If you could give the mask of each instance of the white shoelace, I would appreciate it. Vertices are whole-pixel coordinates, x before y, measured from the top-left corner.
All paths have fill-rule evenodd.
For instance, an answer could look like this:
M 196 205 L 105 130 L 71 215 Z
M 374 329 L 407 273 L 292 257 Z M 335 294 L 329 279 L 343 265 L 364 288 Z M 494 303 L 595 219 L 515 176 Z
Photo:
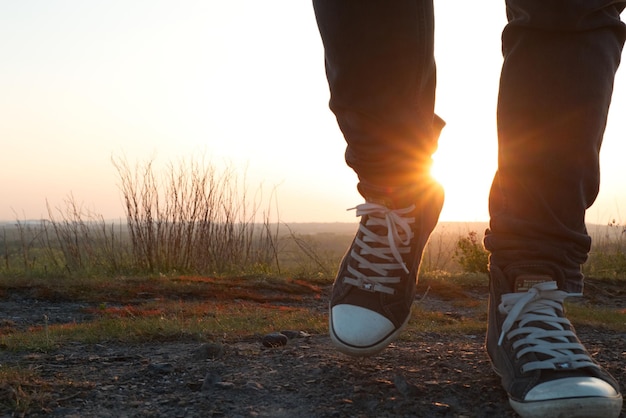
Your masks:
M 410 225 L 416 221 L 413 217 L 406 216 L 414 210 L 414 205 L 403 209 L 390 209 L 383 205 L 372 203 L 365 203 L 355 207 L 357 216 L 370 216 L 365 224 L 360 224 L 359 230 L 363 235 L 363 239 L 355 239 L 355 245 L 360 251 L 353 248 L 351 255 L 358 263 L 359 270 L 348 265 L 348 271 L 354 277 L 345 277 L 344 282 L 361 288 L 365 290 L 390 294 L 394 294 L 394 289 L 384 285 L 399 283 L 400 277 L 388 277 L 389 271 L 402 269 L 409 274 L 408 268 L 402 258 L 402 254 L 407 254 L 410 250 L 410 244 L 414 234 Z M 379 235 L 372 231 L 371 227 L 385 227 L 388 235 Z M 368 269 L 378 274 L 378 276 L 366 276 L 359 269 Z M 382 244 L 382 246 L 372 246 L 373 243 Z M 375 258 L 382 261 L 378 262 L 371 261 Z
M 581 344 L 570 341 L 569 337 L 575 337 L 574 332 L 570 330 L 571 323 L 568 319 L 558 316 L 558 312 L 563 312 L 563 301 L 569 294 L 558 289 L 555 281 L 537 284 L 526 293 L 511 293 L 502 295 L 501 303 L 498 308 L 500 312 L 507 315 L 502 327 L 499 343 L 501 345 L 505 337 L 509 339 L 522 336 L 512 344 L 518 359 L 528 353 L 533 352 L 543 359 L 526 363 L 522 367 L 522 372 L 526 372 L 539 369 L 559 370 L 568 369 L 576 369 L 584 367 L 596 367 L 589 357 Z M 519 321 L 517 329 L 510 331 L 516 321 Z M 537 323 L 545 324 L 548 329 L 538 327 Z

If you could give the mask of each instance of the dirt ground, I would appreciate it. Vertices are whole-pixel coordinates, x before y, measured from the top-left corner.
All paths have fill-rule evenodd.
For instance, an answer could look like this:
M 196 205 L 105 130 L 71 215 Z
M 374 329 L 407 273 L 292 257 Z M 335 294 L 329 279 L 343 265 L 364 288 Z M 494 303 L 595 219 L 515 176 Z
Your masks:
M 188 341 L 142 344 L 69 344 L 51 352 L 11 352 L 0 348 L 0 363 L 36 370 L 40 378 L 38 388 L 23 388 L 40 391 L 38 404 L 31 406 L 27 416 L 72 417 L 515 417 L 483 349 L 484 335 L 457 335 L 430 333 L 412 333 L 391 346 L 379 356 L 355 360 L 332 349 L 328 335 L 310 335 L 295 329 L 285 346 L 269 348 L 262 344 L 262 336 L 251 336 L 237 341 L 205 343 Z M 52 324 L 90 320 L 85 303 L 36 300 L 22 294 L 12 294 L 0 300 L 0 321 L 11 321 L 12 326 L 20 328 L 39 323 L 45 313 Z M 578 333 L 592 355 L 600 362 L 626 387 L 626 335 L 578 326 Z M 587 290 L 587 303 L 606 303 L 626 309 L 626 290 L 590 281 Z M 0 381 L 0 417 L 19 416 L 2 402 L 16 396 L 14 389 Z M 431 295 L 423 301 L 433 309 L 449 310 L 446 302 Z M 310 303 L 325 304 L 323 299 Z

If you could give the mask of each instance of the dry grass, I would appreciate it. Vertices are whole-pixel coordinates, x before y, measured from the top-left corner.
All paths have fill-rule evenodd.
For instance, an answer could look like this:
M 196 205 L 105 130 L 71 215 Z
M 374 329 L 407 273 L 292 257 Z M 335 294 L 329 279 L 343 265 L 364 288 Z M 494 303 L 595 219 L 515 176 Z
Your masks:
M 16 417 L 27 416 L 28 412 L 33 411 L 37 411 L 48 412 L 46 405 L 49 405 L 54 393 L 61 393 L 69 389 L 80 392 L 93 389 L 96 383 L 90 382 L 81 382 L 62 380 L 57 380 L 52 383 L 48 380 L 42 379 L 35 370 L 13 367 L 8 367 L 0 364 L 0 410 L 12 411 L 11 416 Z
M 9 408 L 18 416 L 33 408 L 35 404 L 43 405 L 46 401 L 47 395 L 49 389 L 45 383 L 40 380 L 34 371 L 0 365 L 0 406 L 5 406 Z
M 125 223 L 113 223 L 85 208 L 70 195 L 60 207 L 48 206 L 48 218 L 37 221 L 17 221 L 13 227 L 3 227 L 0 236 L 0 275 L 30 277 L 86 276 L 114 276 L 123 274 L 220 273 L 232 274 L 248 271 L 281 273 L 278 257 L 278 221 L 270 222 L 275 192 L 271 193 L 269 199 L 263 198 L 262 187 L 250 192 L 244 172 L 242 177 L 231 166 L 218 171 L 213 165 L 202 160 L 191 159 L 169 164 L 163 169 L 157 169 L 153 161 L 131 165 L 123 159 L 112 159 L 117 170 L 126 216 Z

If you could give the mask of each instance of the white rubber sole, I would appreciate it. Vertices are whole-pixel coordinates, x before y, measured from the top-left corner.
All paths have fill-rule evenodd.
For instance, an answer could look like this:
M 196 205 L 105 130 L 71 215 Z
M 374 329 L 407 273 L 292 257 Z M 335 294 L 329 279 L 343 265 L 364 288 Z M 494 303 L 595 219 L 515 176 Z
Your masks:
M 510 399 L 509 401 L 513 409 L 523 418 L 618 418 L 622 408 L 623 401 L 621 395 L 613 397 L 574 398 L 529 402 L 518 402 Z

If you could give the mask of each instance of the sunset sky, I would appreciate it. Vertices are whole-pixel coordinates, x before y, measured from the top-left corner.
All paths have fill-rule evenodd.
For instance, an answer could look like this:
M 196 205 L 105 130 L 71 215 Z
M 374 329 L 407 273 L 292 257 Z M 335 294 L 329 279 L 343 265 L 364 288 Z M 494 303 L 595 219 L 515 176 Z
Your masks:
M 323 52 L 310 1 L 285 0 L 223 0 L 181 1 L 147 0 L 91 2 L 58 0 L 0 1 L 0 220 L 47 218 L 46 199 L 52 207 L 60 206 L 70 194 L 87 209 L 114 220 L 125 216 L 112 157 L 124 157 L 131 163 L 152 159 L 161 164 L 201 155 L 218 166 L 229 164 L 246 170 L 250 187 L 275 188 L 282 222 L 355 222 L 355 214 L 345 210 L 362 202 L 355 189 L 356 177 L 343 163 L 344 142 L 327 104 L 329 95 L 323 68 Z M 447 121 L 436 157 L 436 172 L 446 188 L 447 199 L 441 220 L 487 221 L 487 195 L 496 164 L 495 106 L 501 61 L 500 34 L 505 21 L 503 1 L 481 3 L 453 0 L 436 3 L 438 84 L 437 113 Z M 626 222 L 626 70 L 619 72 L 602 154 L 602 184 L 599 198 L 586 217 L 591 223 Z

